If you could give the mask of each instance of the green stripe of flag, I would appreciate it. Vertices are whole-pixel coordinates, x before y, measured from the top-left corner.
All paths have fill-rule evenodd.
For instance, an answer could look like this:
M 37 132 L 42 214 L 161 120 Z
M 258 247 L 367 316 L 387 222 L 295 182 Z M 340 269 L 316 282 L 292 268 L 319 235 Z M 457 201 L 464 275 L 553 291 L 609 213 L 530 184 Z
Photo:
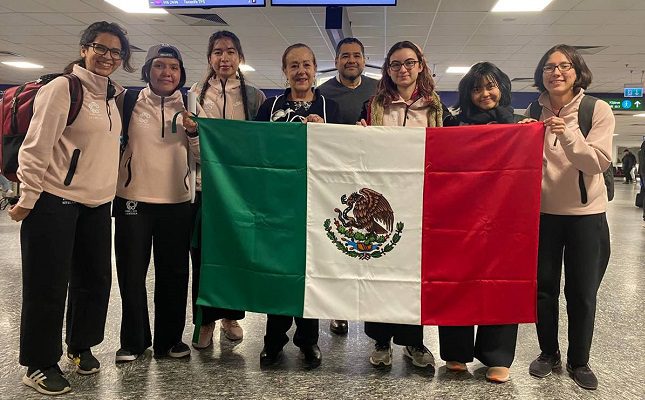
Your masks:
M 306 125 L 298 123 L 246 123 L 238 121 L 196 118 L 199 125 L 202 171 L 202 262 L 198 304 L 218 307 L 298 316 L 303 314 L 306 246 Z

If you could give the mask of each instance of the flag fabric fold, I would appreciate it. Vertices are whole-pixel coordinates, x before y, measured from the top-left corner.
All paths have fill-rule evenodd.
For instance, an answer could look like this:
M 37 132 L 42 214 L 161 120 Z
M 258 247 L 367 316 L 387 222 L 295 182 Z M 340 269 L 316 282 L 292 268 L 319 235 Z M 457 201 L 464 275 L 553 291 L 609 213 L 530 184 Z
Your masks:
M 198 118 L 201 150 L 203 200 L 202 207 L 202 263 L 198 304 L 226 308 L 295 316 L 414 324 L 461 325 L 535 322 L 536 277 L 543 129 L 542 124 L 473 126 L 442 128 L 364 127 L 327 124 L 272 123 L 206 119 Z

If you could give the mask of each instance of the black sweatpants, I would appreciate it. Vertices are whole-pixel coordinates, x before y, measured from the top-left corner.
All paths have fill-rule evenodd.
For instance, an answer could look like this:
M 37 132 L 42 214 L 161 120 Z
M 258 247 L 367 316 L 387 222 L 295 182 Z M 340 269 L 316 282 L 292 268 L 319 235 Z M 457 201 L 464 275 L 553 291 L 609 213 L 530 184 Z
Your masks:
M 293 339 L 294 345 L 299 347 L 317 344 L 319 336 L 319 319 L 308 319 L 296 317 L 268 314 L 267 316 L 266 333 L 264 337 L 265 348 L 270 352 L 276 353 L 280 351 L 289 340 L 287 333 L 295 319 L 296 329 Z
M 20 364 L 28 367 L 45 368 L 57 363 L 62 355 L 62 328 L 66 297 L 68 301 L 66 323 L 66 344 L 73 350 L 84 350 L 101 343 L 103 339 L 111 284 L 111 224 L 109 203 L 94 207 L 89 207 L 43 192 L 21 227 L 21 243 L 23 283 L 20 342 Z
M 195 202 L 191 206 L 191 212 L 193 224 L 191 228 L 191 234 L 197 234 L 196 242 L 191 236 L 191 244 L 197 244 L 196 248 L 191 245 L 190 251 L 192 264 L 193 277 L 192 284 L 192 299 L 193 323 L 196 324 L 197 306 L 196 301 L 197 301 L 199 290 L 201 266 L 201 218 L 197 218 L 201 208 L 201 199 L 202 195 L 199 190 L 196 194 Z M 242 320 L 245 316 L 245 312 L 242 311 L 203 306 L 200 306 L 202 314 L 202 325 L 208 324 L 215 321 L 223 318 L 231 320 Z
M 365 322 L 364 328 L 367 336 L 374 340 L 379 344 L 388 344 L 391 340 L 398 345 L 419 347 L 423 346 L 423 325 L 413 325 L 386 323 Z
M 475 339 L 474 326 L 438 326 L 441 358 L 446 361 L 455 361 L 463 363 L 472 362 L 475 357 L 485 365 L 491 367 L 510 367 L 513 361 L 516 347 L 518 324 L 508 324 L 506 325 L 481 325 L 477 327 L 477 333 Z
M 567 360 L 574 368 L 588 363 L 594 328 L 597 292 L 607 267 L 610 255 L 609 231 L 605 213 L 580 216 L 569 216 L 541 214 L 538 256 L 538 320 L 536 326 L 541 351 L 547 354 L 554 354 L 559 350 L 558 331 L 560 283 L 563 258 L 564 258 L 565 292 L 568 320 L 568 345 Z
M 154 343 L 155 354 L 165 354 L 176 344 L 181 341 L 185 324 L 189 273 L 188 260 L 189 243 L 191 222 L 190 217 L 190 206 L 189 202 L 174 204 L 154 204 L 130 201 L 117 197 L 114 202 L 115 228 L 115 248 L 117 273 L 122 302 L 122 314 L 120 334 L 121 348 L 136 354 L 140 354 Z M 151 255 L 151 246 L 154 253 L 155 282 L 154 293 L 155 314 L 154 323 L 154 341 L 151 340 L 146 284 L 146 277 Z

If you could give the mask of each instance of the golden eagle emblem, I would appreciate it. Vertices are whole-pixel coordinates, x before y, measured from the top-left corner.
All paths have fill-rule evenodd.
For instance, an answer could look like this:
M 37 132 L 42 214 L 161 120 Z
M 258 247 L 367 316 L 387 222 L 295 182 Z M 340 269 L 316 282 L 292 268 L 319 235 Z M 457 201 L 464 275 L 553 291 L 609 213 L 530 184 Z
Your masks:
M 351 257 L 357 257 L 364 260 L 381 257 L 392 250 L 400 240 L 404 224 L 398 221 L 394 230 L 394 213 L 387 199 L 381 194 L 369 188 L 363 188 L 356 192 L 352 193 L 348 196 L 344 193 L 340 198 L 340 203 L 346 206 L 342 211 L 338 208 L 333 208 L 338 217 L 333 219 L 333 228 L 331 219 L 326 219 L 323 225 L 328 237 L 339 250 Z

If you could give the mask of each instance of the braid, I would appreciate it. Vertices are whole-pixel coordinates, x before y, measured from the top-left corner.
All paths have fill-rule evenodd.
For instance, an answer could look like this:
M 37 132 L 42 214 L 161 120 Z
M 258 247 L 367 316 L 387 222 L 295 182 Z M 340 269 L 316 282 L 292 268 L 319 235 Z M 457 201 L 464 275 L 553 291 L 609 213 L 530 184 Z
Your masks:
M 210 86 L 210 78 L 214 75 L 214 71 L 211 70 L 207 76 L 203 85 L 199 96 L 198 99 L 199 104 L 202 106 L 204 105 L 204 100 L 206 93 Z
M 244 109 L 245 120 L 249 119 L 254 117 L 249 115 L 248 105 L 248 101 L 246 89 L 246 85 L 244 77 L 241 70 L 240 71 L 238 67 L 239 80 L 240 80 L 242 100 Z

